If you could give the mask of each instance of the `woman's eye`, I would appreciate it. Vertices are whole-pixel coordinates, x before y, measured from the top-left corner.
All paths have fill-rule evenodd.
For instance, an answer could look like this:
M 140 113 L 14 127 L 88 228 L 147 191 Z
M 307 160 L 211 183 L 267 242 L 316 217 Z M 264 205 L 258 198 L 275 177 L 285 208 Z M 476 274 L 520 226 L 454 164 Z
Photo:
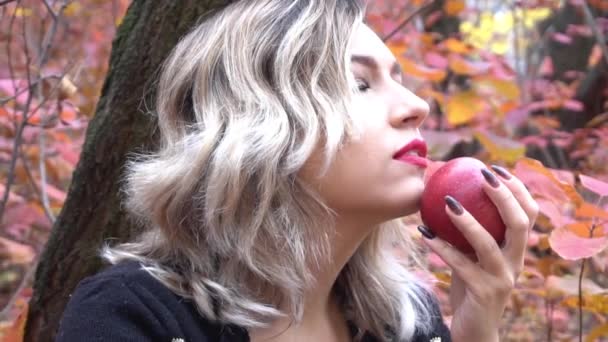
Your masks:
M 357 79 L 357 87 L 360 92 L 364 92 L 368 90 L 370 88 L 367 82 L 364 81 L 359 79 L 358 81 Z

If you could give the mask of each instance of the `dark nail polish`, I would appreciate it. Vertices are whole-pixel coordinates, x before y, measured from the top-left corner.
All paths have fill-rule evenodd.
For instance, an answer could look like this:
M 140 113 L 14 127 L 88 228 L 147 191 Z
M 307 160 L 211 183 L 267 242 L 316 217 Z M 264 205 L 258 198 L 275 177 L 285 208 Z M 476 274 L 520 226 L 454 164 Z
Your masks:
M 430 239 L 434 239 L 436 236 L 429 228 L 423 225 L 419 225 L 417 228 L 418 230 L 425 238 Z
M 451 196 L 447 195 L 449 196 L 445 196 L 445 201 L 448 206 L 453 213 L 457 215 L 461 215 L 464 211 L 464 210 L 461 204 L 455 199 Z
M 486 180 L 492 187 L 496 188 L 499 186 L 499 182 L 495 175 L 487 169 L 483 168 L 481 171 L 483 175 Z
M 492 165 L 491 167 L 498 175 L 507 180 L 509 180 L 511 177 L 510 173 L 504 168 L 496 165 Z

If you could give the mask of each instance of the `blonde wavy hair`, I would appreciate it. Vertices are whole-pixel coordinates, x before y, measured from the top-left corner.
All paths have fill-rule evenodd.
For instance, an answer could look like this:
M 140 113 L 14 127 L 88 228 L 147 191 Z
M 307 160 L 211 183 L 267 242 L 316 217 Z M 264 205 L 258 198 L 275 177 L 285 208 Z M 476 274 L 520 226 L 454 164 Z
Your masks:
M 347 108 L 357 87 L 350 70 L 349 46 L 354 30 L 363 23 L 365 8 L 362 0 L 245 0 L 235 2 L 207 17 L 179 42 L 162 66 L 155 109 L 161 141 L 158 151 L 130 155 L 122 185 L 125 207 L 135 222 L 147 228 L 133 241 L 112 246 L 105 244 L 101 251 L 102 258 L 113 264 L 126 260 L 137 260 L 153 276 L 176 293 L 192 300 L 201 314 L 212 321 L 249 328 L 265 326 L 275 319 L 286 315 L 296 322 L 302 318 L 305 289 L 315 281 L 310 265 L 325 263 L 331 254 L 333 213 L 315 192 L 298 178 L 298 173 L 317 146 L 323 146 L 325 171 L 341 146 L 356 136 L 357 126 L 349 117 Z M 387 329 L 400 340 L 409 340 L 417 329 L 428 332 L 430 323 L 428 287 L 409 270 L 410 266 L 422 267 L 401 219 L 379 226 L 363 243 L 340 273 L 335 286 L 347 318 L 359 327 L 387 340 Z M 410 260 L 400 260 L 392 252 L 394 246 L 408 252 Z M 289 309 L 281 312 L 278 304 Z

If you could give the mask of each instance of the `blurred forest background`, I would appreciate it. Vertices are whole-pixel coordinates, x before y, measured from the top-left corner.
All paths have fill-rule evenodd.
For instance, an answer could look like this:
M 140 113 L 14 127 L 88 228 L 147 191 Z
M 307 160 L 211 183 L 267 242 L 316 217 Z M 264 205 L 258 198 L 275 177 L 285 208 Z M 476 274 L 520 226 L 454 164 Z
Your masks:
M 508 168 L 524 181 L 540 205 L 541 215 L 530 236 L 525 268 L 504 317 L 502 336 L 503 341 L 608 341 L 608 127 L 608 0 L 369 0 L 367 20 L 399 60 L 405 72 L 407 86 L 431 103 L 432 112 L 422 129 L 433 159 L 439 161 L 467 155 Z M 132 85 L 142 73 L 151 78 L 163 54 L 146 54 L 152 46 L 166 53 L 177 38 L 202 8 L 195 1 L 81 0 L 0 0 L 0 341 L 12 341 L 37 340 L 36 336 L 49 336 L 70 291 L 81 277 L 94 271 L 100 264 L 87 262 L 93 252 L 88 242 L 121 235 L 117 207 L 105 208 L 104 194 L 114 191 L 126 150 L 135 148 L 127 141 L 145 141 L 139 135 L 115 128 L 138 123 L 126 117 L 144 117 L 145 107 L 142 103 L 147 88 Z M 437 289 L 447 321 L 451 316 L 447 295 L 450 272 L 437 256 L 429 253 L 427 261 L 435 277 L 442 281 Z M 170 12 L 183 19 L 173 22 L 162 15 Z M 97 194 L 93 205 L 81 199 Z M 407 217 L 413 228 L 420 218 Z M 159 41 L 148 42 L 142 31 Z M 160 28 L 175 28 L 170 35 Z

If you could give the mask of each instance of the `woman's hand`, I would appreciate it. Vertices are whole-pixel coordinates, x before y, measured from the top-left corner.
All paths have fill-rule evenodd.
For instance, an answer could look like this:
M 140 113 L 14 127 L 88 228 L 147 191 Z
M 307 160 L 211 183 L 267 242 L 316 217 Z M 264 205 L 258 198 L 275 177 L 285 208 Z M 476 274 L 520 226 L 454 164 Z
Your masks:
M 502 168 L 494 166 L 493 168 L 501 177 L 501 182 L 488 169 L 483 172 L 488 181 L 484 186 L 485 191 L 497 207 L 507 228 L 504 245 L 501 249 L 491 235 L 458 203 L 451 199 L 446 200 L 446 211 L 455 225 L 462 232 L 474 249 L 478 262 L 474 262 L 475 257 L 466 256 L 441 239 L 423 239 L 427 245 L 445 261 L 452 269 L 452 283 L 450 291 L 450 302 L 454 311 L 451 326 L 452 341 L 498 341 L 498 331 L 504 310 L 517 279 L 523 268 L 528 234 L 538 215 L 538 206 L 521 181 Z

